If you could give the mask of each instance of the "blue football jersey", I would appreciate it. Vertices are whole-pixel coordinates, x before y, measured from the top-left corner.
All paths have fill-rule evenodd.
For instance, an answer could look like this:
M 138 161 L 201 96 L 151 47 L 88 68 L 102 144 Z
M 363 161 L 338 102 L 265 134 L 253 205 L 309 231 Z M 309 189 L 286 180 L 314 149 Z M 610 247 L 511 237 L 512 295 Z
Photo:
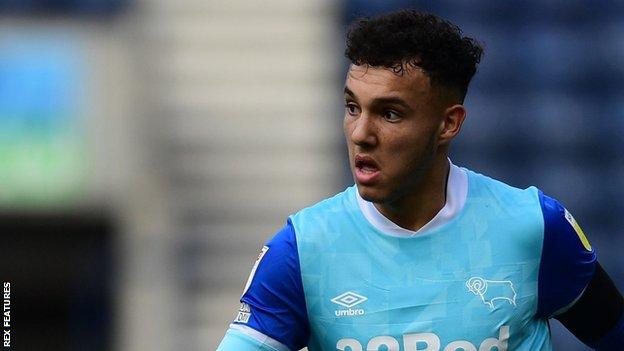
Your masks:
M 351 187 L 339 194 L 290 216 L 285 226 L 263 248 L 241 298 L 242 306 L 219 350 L 248 350 L 239 345 L 253 341 L 257 350 L 297 350 L 307 346 L 310 351 L 325 350 L 361 351 L 366 350 L 425 350 L 432 351 L 551 350 L 548 319 L 572 305 L 581 294 L 594 273 L 596 255 L 576 221 L 562 205 L 533 187 L 521 190 L 468 170 L 463 170 L 467 176 L 467 189 L 461 210 L 442 224 L 409 236 L 391 235 L 369 221 L 358 204 L 357 187 Z

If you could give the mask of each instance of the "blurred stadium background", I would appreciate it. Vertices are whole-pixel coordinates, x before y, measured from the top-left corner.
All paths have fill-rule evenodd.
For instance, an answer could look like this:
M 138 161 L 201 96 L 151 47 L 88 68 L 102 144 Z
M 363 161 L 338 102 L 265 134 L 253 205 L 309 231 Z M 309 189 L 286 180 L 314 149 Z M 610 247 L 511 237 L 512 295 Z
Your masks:
M 604 265 L 622 290 L 624 263 L 620 255 L 624 221 L 624 94 L 624 4 L 610 1 L 425 1 L 385 0 L 302 1 L 278 0 L 255 1 L 78 0 L 0 0 L 0 229 L 0 279 L 12 282 L 12 343 L 15 350 L 214 350 L 238 307 L 239 295 L 260 246 L 282 225 L 288 214 L 342 189 L 350 183 L 341 128 L 343 75 L 347 64 L 342 55 L 345 25 L 355 17 L 406 7 L 421 8 L 449 19 L 486 44 L 486 54 L 466 100 L 470 115 L 452 154 L 454 162 L 522 187 L 534 184 L 566 204 L 585 228 Z M 587 350 L 556 323 L 552 323 L 556 350 Z

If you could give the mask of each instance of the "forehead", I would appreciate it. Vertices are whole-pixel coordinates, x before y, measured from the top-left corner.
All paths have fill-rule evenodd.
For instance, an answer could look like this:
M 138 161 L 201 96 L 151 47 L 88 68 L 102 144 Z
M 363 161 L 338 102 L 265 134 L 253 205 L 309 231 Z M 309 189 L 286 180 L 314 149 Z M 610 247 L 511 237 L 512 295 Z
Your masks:
M 376 67 L 351 65 L 347 74 L 345 86 L 357 96 L 374 98 L 381 96 L 392 96 L 401 97 L 406 99 L 413 98 L 424 98 L 428 97 L 431 90 L 429 79 L 421 69 L 415 68 L 406 69 L 403 73 L 395 73 L 392 69 Z

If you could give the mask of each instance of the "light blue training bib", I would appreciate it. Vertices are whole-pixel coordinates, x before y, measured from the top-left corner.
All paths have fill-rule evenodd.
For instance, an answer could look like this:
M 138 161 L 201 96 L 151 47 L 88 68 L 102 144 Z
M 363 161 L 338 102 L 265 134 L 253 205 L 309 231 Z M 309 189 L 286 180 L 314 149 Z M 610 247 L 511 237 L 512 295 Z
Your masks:
M 290 217 L 296 233 L 301 273 L 311 332 L 309 350 L 378 351 L 452 350 L 475 351 L 506 350 L 523 351 L 550 350 L 550 331 L 546 320 L 536 317 L 538 273 L 543 242 L 544 222 L 536 187 L 520 190 L 468 170 L 468 197 L 465 207 L 454 219 L 442 226 L 410 238 L 390 236 L 379 231 L 366 220 L 359 208 L 354 187 Z

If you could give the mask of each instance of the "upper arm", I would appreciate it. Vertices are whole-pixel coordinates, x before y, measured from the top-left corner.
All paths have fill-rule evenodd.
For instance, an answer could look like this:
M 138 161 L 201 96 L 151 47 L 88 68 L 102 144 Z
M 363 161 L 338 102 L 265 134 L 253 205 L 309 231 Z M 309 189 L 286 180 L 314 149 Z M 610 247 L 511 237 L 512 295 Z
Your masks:
M 252 270 L 241 299 L 241 308 L 233 324 L 246 326 L 282 343 L 290 349 L 297 350 L 306 346 L 309 336 L 309 328 L 302 282 L 295 233 L 292 225 L 289 220 L 286 225 L 265 245 Z
M 624 350 L 624 299 L 606 272 L 597 264 L 596 272 L 580 298 L 570 309 L 555 317 L 580 340 L 586 344 L 598 350 Z
M 582 230 L 568 211 L 557 201 L 540 192 L 539 197 L 544 220 L 543 246 L 539 273 L 538 288 L 538 305 L 537 314 L 541 317 L 548 318 L 564 310 L 576 301 L 581 295 L 595 273 L 597 259 L 595 251 L 591 247 Z
M 538 315 L 545 318 L 554 317 L 558 320 L 579 339 L 588 345 L 599 350 L 623 349 L 624 345 L 624 301 L 620 293 L 598 262 L 595 253 L 578 224 L 565 208 L 555 200 L 540 193 L 540 201 L 544 218 L 544 242 L 538 282 Z

